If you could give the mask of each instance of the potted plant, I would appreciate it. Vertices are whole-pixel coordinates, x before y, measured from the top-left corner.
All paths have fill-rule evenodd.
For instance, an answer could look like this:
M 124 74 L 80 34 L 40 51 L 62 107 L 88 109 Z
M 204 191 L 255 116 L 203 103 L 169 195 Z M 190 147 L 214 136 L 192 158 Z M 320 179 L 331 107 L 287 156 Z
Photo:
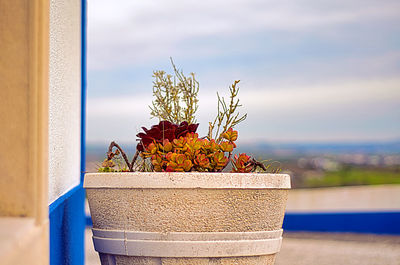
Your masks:
M 230 99 L 228 103 L 218 95 L 218 111 L 215 120 L 209 123 L 209 131 L 207 136 L 201 137 L 196 133 L 198 126 L 194 115 L 198 107 L 197 96 L 199 85 L 193 73 L 188 77 L 178 70 L 171 60 L 175 76 L 168 75 L 163 71 L 154 71 L 153 93 L 155 97 L 151 107 L 151 115 L 160 119 L 159 123 L 137 134 L 138 142 L 135 155 L 130 161 L 122 148 L 115 141 L 110 144 L 106 157 L 97 173 L 86 174 L 84 184 L 86 191 L 93 223 L 93 242 L 103 265 L 134 264 L 274 264 L 275 256 L 280 249 L 282 238 L 282 225 L 290 182 L 290 178 L 287 174 L 268 173 L 269 167 L 245 154 L 233 155 L 239 133 L 233 128 L 247 117 L 237 114 L 238 103 L 238 80 L 230 88 Z M 225 172 L 228 166 L 232 168 L 229 173 Z

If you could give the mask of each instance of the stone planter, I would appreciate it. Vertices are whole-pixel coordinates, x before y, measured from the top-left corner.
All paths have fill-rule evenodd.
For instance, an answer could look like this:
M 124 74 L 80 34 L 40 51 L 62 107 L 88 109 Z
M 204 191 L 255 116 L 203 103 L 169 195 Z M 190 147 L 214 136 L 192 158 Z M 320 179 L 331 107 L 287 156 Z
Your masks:
M 86 190 L 93 222 L 93 240 L 95 249 L 99 252 L 102 265 L 139 264 L 155 265 L 180 264 L 241 264 L 245 265 L 258 264 L 274 264 L 275 256 L 280 249 L 282 238 L 282 225 L 290 182 L 290 176 L 283 174 L 260 174 L 212 173 L 164 173 L 136 172 L 134 173 L 96 173 L 86 174 L 84 185 Z

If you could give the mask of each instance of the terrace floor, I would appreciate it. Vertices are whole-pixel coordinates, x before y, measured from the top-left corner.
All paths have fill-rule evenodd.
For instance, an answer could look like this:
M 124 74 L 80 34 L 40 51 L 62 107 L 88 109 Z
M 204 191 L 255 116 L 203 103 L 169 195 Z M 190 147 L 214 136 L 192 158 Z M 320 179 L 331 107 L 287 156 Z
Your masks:
M 373 265 L 400 265 L 400 236 L 390 236 L 359 234 L 313 233 L 301 233 L 285 232 L 282 248 L 277 258 L 275 265 L 332 265 L 343 264 L 350 265 L 354 264 Z M 86 265 L 101 265 L 97 254 L 93 248 L 90 229 L 86 229 Z

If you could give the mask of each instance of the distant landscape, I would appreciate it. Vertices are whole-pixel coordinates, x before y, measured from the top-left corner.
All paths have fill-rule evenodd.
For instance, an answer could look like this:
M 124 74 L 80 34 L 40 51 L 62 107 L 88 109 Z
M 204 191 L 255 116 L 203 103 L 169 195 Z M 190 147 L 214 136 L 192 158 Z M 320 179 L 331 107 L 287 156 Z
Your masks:
M 267 143 L 247 144 L 241 143 L 235 153 L 246 153 L 255 157 L 259 160 L 271 165 L 271 170 L 280 169 L 282 173 L 289 173 L 292 177 L 292 184 L 293 188 L 310 188 L 339 186 L 360 185 L 391 184 L 400 183 L 400 141 L 393 141 L 389 142 L 369 143 L 291 143 L 279 144 Z M 87 172 L 95 172 L 98 166 L 104 158 L 108 147 L 108 144 L 87 144 L 86 149 Z M 135 151 L 135 143 L 122 143 L 123 148 L 131 157 Z

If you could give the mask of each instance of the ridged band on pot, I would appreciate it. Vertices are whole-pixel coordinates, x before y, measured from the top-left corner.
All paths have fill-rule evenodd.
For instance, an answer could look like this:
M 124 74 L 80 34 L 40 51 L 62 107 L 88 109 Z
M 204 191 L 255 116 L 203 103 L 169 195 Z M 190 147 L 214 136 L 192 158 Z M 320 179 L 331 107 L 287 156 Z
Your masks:
M 90 173 L 85 175 L 84 185 L 85 189 L 96 188 L 184 188 L 222 189 L 233 189 L 237 188 L 254 189 L 290 189 L 290 176 L 286 174 L 270 174 L 248 173 L 210 173 L 188 172 L 183 173 L 179 172 L 170 173 L 162 172 L 135 172 L 131 173 Z
M 215 257 L 254 256 L 274 254 L 280 251 L 282 239 L 282 230 L 251 232 L 210 232 L 206 233 L 174 232 L 164 233 L 117 230 L 104 230 L 93 228 L 93 240 L 96 251 L 109 254 L 131 256 L 156 257 Z

